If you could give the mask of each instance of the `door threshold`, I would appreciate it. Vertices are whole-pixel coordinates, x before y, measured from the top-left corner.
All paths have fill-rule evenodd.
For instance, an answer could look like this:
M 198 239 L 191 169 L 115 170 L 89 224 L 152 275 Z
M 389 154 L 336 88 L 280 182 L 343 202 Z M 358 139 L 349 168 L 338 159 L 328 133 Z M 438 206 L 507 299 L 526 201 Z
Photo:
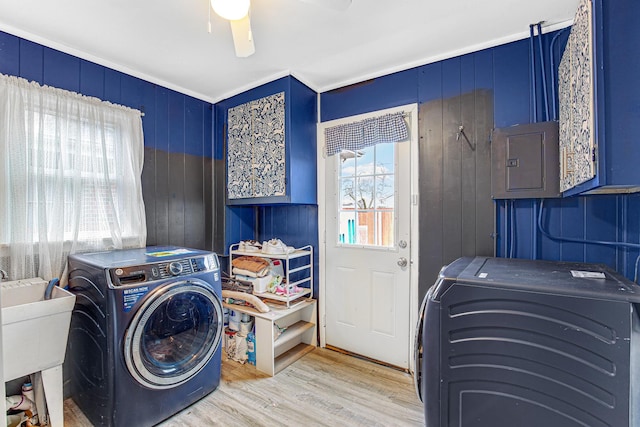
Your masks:
M 410 373 L 409 370 L 395 365 L 365 356 L 355 353 L 336 347 L 330 345 L 326 345 L 325 348 L 334 351 L 350 356 L 363 360 L 387 367 L 406 373 Z

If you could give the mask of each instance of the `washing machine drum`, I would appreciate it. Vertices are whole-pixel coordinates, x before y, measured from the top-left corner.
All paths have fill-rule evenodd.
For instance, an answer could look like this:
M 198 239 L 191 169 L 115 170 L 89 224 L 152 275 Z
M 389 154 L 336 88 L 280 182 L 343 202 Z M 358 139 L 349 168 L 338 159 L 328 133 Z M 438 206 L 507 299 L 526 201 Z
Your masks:
M 159 389 L 175 387 L 187 381 L 195 375 L 210 361 L 220 344 L 223 331 L 223 311 L 221 301 L 210 286 L 198 279 L 189 279 L 158 288 L 143 304 L 136 313 L 125 335 L 124 351 L 126 364 L 131 375 L 141 384 L 150 388 Z

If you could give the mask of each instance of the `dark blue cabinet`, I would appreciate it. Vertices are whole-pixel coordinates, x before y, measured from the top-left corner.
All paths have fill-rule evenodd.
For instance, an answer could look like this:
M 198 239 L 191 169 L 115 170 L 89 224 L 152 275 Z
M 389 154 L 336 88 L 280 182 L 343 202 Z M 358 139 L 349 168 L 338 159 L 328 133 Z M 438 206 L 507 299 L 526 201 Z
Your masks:
M 560 122 L 560 148 L 561 188 L 563 195 L 621 193 L 640 192 L 640 176 L 637 165 L 640 160 L 640 145 L 637 141 L 640 130 L 640 87 L 637 80 L 640 75 L 640 56 L 635 54 L 640 38 L 640 31 L 637 20 L 640 15 L 640 3 L 636 0 L 581 0 L 559 70 Z
M 316 154 L 317 94 L 292 76 L 287 76 L 238 95 L 221 102 L 216 106 L 220 122 L 224 129 L 227 194 L 226 200 L 228 205 L 308 204 L 315 204 L 317 199 Z

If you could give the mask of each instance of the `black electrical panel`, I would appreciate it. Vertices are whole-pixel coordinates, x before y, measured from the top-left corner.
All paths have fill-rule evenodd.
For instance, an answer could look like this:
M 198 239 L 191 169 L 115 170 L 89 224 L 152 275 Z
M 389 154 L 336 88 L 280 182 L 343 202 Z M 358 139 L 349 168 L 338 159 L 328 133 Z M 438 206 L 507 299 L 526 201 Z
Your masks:
M 492 199 L 547 198 L 553 198 L 562 196 L 559 189 L 559 170 L 558 121 L 553 121 L 518 125 L 506 128 L 494 129 L 491 146 L 492 168 Z

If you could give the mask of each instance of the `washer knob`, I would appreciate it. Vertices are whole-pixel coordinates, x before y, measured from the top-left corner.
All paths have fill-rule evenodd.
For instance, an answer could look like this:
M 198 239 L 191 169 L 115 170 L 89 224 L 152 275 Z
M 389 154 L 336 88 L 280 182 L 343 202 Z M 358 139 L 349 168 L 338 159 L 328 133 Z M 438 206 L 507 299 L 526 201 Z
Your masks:
M 181 263 L 177 262 L 171 262 L 169 265 L 169 271 L 172 275 L 176 276 L 180 274 L 182 272 L 183 268 Z

